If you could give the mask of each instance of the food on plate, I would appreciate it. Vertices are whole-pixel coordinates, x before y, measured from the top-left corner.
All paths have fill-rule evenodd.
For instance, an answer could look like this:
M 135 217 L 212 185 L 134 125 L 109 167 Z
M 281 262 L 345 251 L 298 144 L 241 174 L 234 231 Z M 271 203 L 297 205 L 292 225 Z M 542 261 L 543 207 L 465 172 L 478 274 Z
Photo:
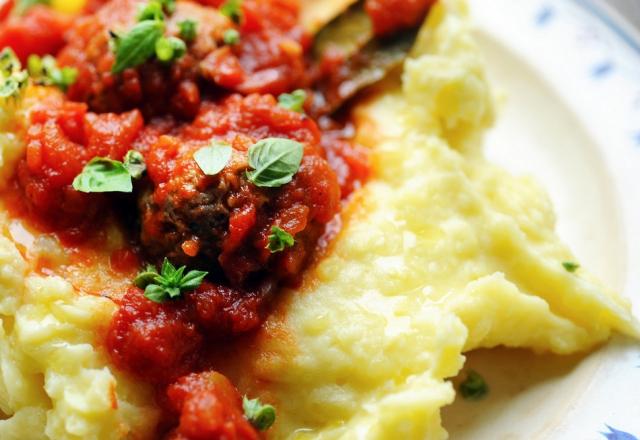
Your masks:
M 514 176 L 483 159 L 482 135 L 494 120 L 493 98 L 468 22 L 465 2 L 455 0 L 367 1 L 227 0 L 92 0 L 84 4 L 53 2 L 51 6 L 4 2 L 0 12 L 0 108 L 0 438 L 68 439 L 377 438 L 446 438 L 439 411 L 456 397 L 450 379 L 461 372 L 468 350 L 503 346 L 566 354 L 591 349 L 617 332 L 638 338 L 640 330 L 627 301 L 593 279 L 555 234 L 553 209 L 541 188 L 531 178 Z M 480 376 L 469 375 L 464 394 L 474 397 L 488 392 Z

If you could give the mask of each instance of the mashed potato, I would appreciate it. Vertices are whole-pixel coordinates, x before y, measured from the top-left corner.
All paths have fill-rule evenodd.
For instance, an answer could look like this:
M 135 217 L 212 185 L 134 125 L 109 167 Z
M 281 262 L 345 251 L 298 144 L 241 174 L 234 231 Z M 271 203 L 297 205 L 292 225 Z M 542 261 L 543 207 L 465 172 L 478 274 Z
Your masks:
M 278 308 L 251 345 L 228 357 L 222 368 L 245 392 L 258 395 L 277 406 L 278 420 L 270 432 L 272 438 L 363 439 L 445 439 L 439 409 L 453 401 L 455 392 L 447 379 L 457 374 L 464 364 L 464 351 L 501 345 L 565 354 L 585 350 L 606 340 L 613 330 L 638 337 L 640 329 L 624 300 L 589 280 L 582 272 L 568 273 L 560 263 L 575 259 L 555 235 L 553 210 L 541 189 L 529 178 L 516 178 L 484 161 L 479 145 L 482 133 L 494 120 L 491 93 L 467 25 L 464 4 L 447 0 L 433 10 L 399 81 L 355 111 L 360 141 L 372 148 L 375 175 L 346 208 L 344 228 L 327 256 L 309 272 L 301 289 L 284 293 Z M 9 238 L 7 220 L 0 217 L 0 413 L 0 439 L 110 439 L 150 437 L 158 415 L 149 390 L 114 371 L 99 344 L 101 332 L 116 307 L 109 299 L 80 293 L 62 278 L 37 275 Z M 0 185 L 9 176 L 23 148 L 8 112 L 0 113 Z

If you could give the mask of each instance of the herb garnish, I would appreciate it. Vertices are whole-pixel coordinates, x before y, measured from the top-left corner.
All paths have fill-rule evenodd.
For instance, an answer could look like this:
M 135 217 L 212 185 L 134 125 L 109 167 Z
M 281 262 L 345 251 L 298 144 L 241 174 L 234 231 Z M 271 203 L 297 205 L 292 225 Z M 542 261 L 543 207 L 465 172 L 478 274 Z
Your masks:
M 204 271 L 192 270 L 184 274 L 186 266 L 182 266 L 178 269 L 165 257 L 159 274 L 154 266 L 148 265 L 134 280 L 134 284 L 138 287 L 144 289 L 144 296 L 148 299 L 157 303 L 161 303 L 167 300 L 179 298 L 185 291 L 197 289 L 201 284 L 204 278 L 208 273 Z
M 489 388 L 484 379 L 476 372 L 472 370 L 467 372 L 467 377 L 459 386 L 459 390 L 463 398 L 469 400 L 479 400 L 486 396 L 489 392 Z
M 276 417 L 275 407 L 267 404 L 262 404 L 259 399 L 254 399 L 250 400 L 245 395 L 243 398 L 243 408 L 245 417 L 257 430 L 264 431 L 271 427 L 275 421 Z
M 186 53 L 186 45 L 184 41 L 175 37 L 162 37 L 156 40 L 155 49 L 156 56 L 160 62 L 170 62 L 180 58 Z
M 562 264 L 566 271 L 573 273 L 579 268 L 580 268 L 580 265 L 574 262 L 568 261 L 564 262 Z
M 187 19 L 178 23 L 179 33 L 180 38 L 186 42 L 190 42 L 196 39 L 197 31 L 197 22 L 193 20 Z
M 0 99 L 19 99 L 21 96 L 28 83 L 28 75 L 26 71 L 22 69 L 21 63 L 12 49 L 7 47 L 0 52 Z
M 223 35 L 223 40 L 225 44 L 230 45 L 234 45 L 240 42 L 240 34 L 236 29 L 230 28 L 225 31 Z
M 30 76 L 36 85 L 55 86 L 66 92 L 69 86 L 75 83 L 78 73 L 77 69 L 67 66 L 60 68 L 57 64 L 56 60 L 53 56 L 49 55 L 42 57 L 35 55 L 30 55 L 27 62 L 27 69 Z
M 284 93 L 278 96 L 278 100 L 279 106 L 299 113 L 303 112 L 303 106 L 306 100 L 307 96 L 306 92 L 304 90 L 298 89 L 289 94 L 290 93 Z
M 271 253 L 275 253 L 283 251 L 286 247 L 290 247 L 294 246 L 295 242 L 294 238 L 291 234 L 277 226 L 272 226 L 271 233 L 268 237 L 268 243 L 266 247 Z
M 124 162 L 102 157 L 95 157 L 84 167 L 82 172 L 75 178 L 72 184 L 73 188 L 78 191 L 87 193 L 110 192 L 124 192 L 129 193 L 133 191 L 132 178 L 136 179 L 140 177 L 146 168 L 141 154 L 136 151 L 130 151 L 126 154 Z
M 247 172 L 247 178 L 255 185 L 261 187 L 279 187 L 291 181 L 293 176 L 298 170 L 300 166 L 303 154 L 303 146 L 298 142 L 284 138 L 266 138 L 251 146 L 249 150 L 249 165 L 254 169 Z
M 145 20 L 136 24 L 127 34 L 123 35 L 112 34 L 116 58 L 112 71 L 115 74 L 122 73 L 125 69 L 135 67 L 145 62 L 153 56 L 156 50 L 156 41 L 162 37 L 165 29 L 164 22 L 159 20 Z
M 203 172 L 207 175 L 212 176 L 218 174 L 228 163 L 232 156 L 232 146 L 226 143 L 218 141 L 213 141 L 210 146 L 204 147 L 201 148 L 194 153 L 194 159 Z
M 220 13 L 226 16 L 234 22 L 234 23 L 239 24 L 242 19 L 242 0 L 227 0 L 220 8 Z

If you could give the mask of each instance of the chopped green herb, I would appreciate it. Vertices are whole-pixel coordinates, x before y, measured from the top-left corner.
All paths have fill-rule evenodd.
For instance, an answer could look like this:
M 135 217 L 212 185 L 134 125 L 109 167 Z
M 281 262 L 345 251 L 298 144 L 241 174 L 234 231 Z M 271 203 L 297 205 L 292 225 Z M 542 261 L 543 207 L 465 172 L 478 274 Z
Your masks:
M 124 192 L 128 193 L 132 192 L 132 183 L 130 174 L 122 162 L 106 158 L 96 157 L 89 162 L 84 168 L 82 172 L 75 178 L 72 185 L 78 191 L 87 193 L 108 192 Z
M 176 8 L 176 0 L 159 0 L 162 5 L 164 9 L 169 15 L 174 13 Z
M 257 430 L 264 431 L 271 427 L 275 421 L 276 417 L 275 407 L 267 404 L 262 404 L 259 399 L 254 399 L 250 400 L 245 395 L 243 398 L 243 408 L 245 417 Z
M 156 0 L 152 0 L 146 4 L 140 6 L 140 10 L 137 18 L 139 22 L 150 20 L 153 21 L 164 21 L 164 13 L 163 6 L 161 2 Z
M 174 37 L 162 37 L 156 40 L 155 49 L 157 59 L 163 62 L 170 62 L 181 58 L 186 52 L 186 44 L 181 39 Z
M 131 150 L 125 156 L 124 163 L 120 161 L 99 157 L 94 158 L 84 167 L 82 172 L 75 178 L 72 184 L 73 188 L 78 191 L 87 193 L 110 192 L 124 192 L 129 193 L 133 191 L 132 178 L 137 179 L 142 175 L 146 167 L 142 156 L 139 152 Z
M 164 21 L 156 20 L 146 20 L 138 23 L 126 34 L 122 36 L 111 34 L 114 39 L 114 46 L 116 58 L 112 71 L 117 74 L 123 72 L 125 69 L 135 67 L 145 62 L 153 56 L 156 51 L 156 41 L 162 37 L 165 29 Z
M 147 299 L 159 303 L 180 297 L 182 293 L 198 288 L 208 273 L 203 271 L 194 270 L 190 271 L 185 274 L 186 266 L 182 266 L 179 268 L 174 267 L 169 260 L 165 257 L 159 274 L 154 266 L 148 266 L 133 280 L 136 286 L 145 290 L 144 294 Z
M 475 371 L 472 370 L 467 372 L 467 377 L 459 386 L 459 390 L 463 398 L 469 400 L 479 400 L 483 398 L 488 394 L 489 390 L 488 386 L 483 378 Z
M 242 19 L 242 0 L 227 0 L 220 8 L 220 12 L 224 15 L 231 19 L 234 23 L 239 24 Z
M 286 231 L 277 226 L 272 226 L 271 233 L 268 237 L 268 243 L 266 247 L 271 253 L 275 253 L 283 251 L 286 247 L 290 247 L 294 246 L 295 242 L 294 237 Z
M 14 12 L 18 15 L 22 15 L 28 11 L 31 8 L 39 4 L 46 5 L 50 5 L 52 0 L 18 0 L 15 5 Z
M 49 55 L 42 57 L 35 55 L 30 55 L 27 62 L 27 68 L 30 76 L 36 85 L 55 86 L 64 91 L 70 86 L 74 84 L 77 78 L 78 73 L 77 69 L 70 67 L 59 67 L 55 58 Z
M 234 45 L 240 42 L 240 34 L 236 29 L 230 28 L 225 31 L 223 35 L 223 40 L 225 44 L 230 45 Z
M 0 99 L 7 100 L 17 99 L 21 98 L 22 94 L 28 83 L 28 73 L 22 69 L 21 63 L 12 49 L 7 47 L 0 51 Z
M 268 138 L 260 141 L 250 147 L 249 152 L 249 165 L 254 169 L 247 172 L 247 176 L 250 181 L 257 186 L 262 187 L 279 187 L 291 181 L 293 176 L 298 170 L 300 166 L 303 154 L 303 146 L 298 142 L 284 138 Z
M 198 23 L 193 20 L 187 19 L 178 23 L 179 33 L 181 39 L 188 43 L 193 41 L 196 37 L 197 33 L 197 27 Z
M 133 179 L 139 179 L 143 174 L 146 170 L 146 165 L 143 157 L 141 153 L 135 150 L 131 150 L 127 152 L 124 158 L 124 166 L 127 170 L 130 175 Z
M 210 146 L 201 148 L 194 153 L 194 159 L 203 172 L 207 175 L 212 176 L 218 174 L 228 163 L 232 156 L 232 146 L 226 143 L 217 141 L 213 141 Z
M 580 268 L 580 265 L 574 262 L 566 261 L 568 262 L 563 262 L 562 264 L 566 271 L 571 272 L 571 273 L 576 272 L 577 269 Z
M 296 112 L 303 112 L 303 106 L 306 100 L 307 96 L 306 91 L 299 89 L 294 91 L 290 94 L 286 93 L 281 94 L 278 98 L 279 106 Z

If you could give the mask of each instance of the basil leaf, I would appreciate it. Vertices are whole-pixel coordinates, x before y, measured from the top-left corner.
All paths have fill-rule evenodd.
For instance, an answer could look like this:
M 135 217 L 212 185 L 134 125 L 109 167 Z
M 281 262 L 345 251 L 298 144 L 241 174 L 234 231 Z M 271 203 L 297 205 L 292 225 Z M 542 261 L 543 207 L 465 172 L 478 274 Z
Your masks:
M 294 237 L 290 234 L 284 230 L 277 226 L 273 226 L 271 232 L 271 233 L 268 237 L 268 243 L 266 247 L 272 253 L 281 252 L 287 247 L 292 247 L 295 243 Z
M 266 404 L 262 404 L 259 399 L 254 399 L 250 400 L 245 395 L 243 398 L 243 407 L 245 418 L 257 429 L 261 431 L 267 430 L 275 422 L 276 416 L 275 408 L 273 406 Z
M 22 69 L 21 63 L 12 49 L 7 47 L 0 51 L 0 99 L 19 99 L 22 95 L 22 93 L 28 84 L 28 73 Z
M 483 378 L 477 372 L 473 371 L 469 371 L 467 374 L 467 378 L 459 385 L 459 390 L 463 398 L 470 400 L 480 400 L 488 394 L 489 390 L 488 386 Z
M 162 62 L 170 62 L 180 58 L 186 53 L 186 44 L 180 39 L 173 37 L 160 37 L 155 44 L 155 52 L 158 59 Z
M 137 275 L 133 282 L 134 285 L 140 288 L 146 288 L 150 284 L 152 284 L 155 279 L 158 275 L 156 268 L 152 265 L 147 265 L 145 269 Z
M 562 264 L 566 271 L 567 271 L 571 273 L 577 272 L 575 271 L 580 268 L 580 265 L 574 262 L 568 261 L 567 262 L 563 262 Z
M 38 85 L 55 86 L 65 91 L 76 81 L 78 73 L 77 69 L 70 67 L 58 67 L 56 59 L 50 55 L 42 57 L 33 54 L 29 56 L 27 63 L 27 69 L 32 80 Z
M 153 284 L 149 284 L 145 289 L 144 294 L 145 297 L 150 300 L 157 303 L 161 303 L 166 300 L 166 296 L 165 289 L 158 285 Z
M 118 74 L 129 68 L 135 67 L 145 62 L 153 56 L 156 50 L 156 41 L 161 38 L 165 30 L 165 26 L 163 22 L 158 20 L 146 20 L 138 23 L 124 36 L 115 35 L 115 50 L 116 60 L 112 69 L 113 73 Z
M 234 23 L 239 24 L 242 19 L 242 11 L 241 7 L 242 3 L 242 0 L 227 0 L 220 8 L 220 13 L 226 16 L 234 22 Z
M 187 19 L 178 23 L 179 33 L 180 38 L 186 42 L 190 42 L 196 39 L 197 31 L 197 22 L 193 20 Z
M 135 150 L 131 150 L 126 153 L 124 160 L 124 166 L 132 178 L 139 179 L 143 174 L 146 170 L 146 165 L 143 157 L 141 153 Z
M 293 176 L 298 170 L 300 166 L 303 154 L 303 146 L 298 142 L 289 139 L 281 138 L 269 138 L 262 140 L 250 147 L 249 152 L 249 165 L 255 170 L 247 172 L 247 176 L 250 181 L 257 186 L 262 187 L 279 187 L 291 181 Z
M 117 161 L 106 158 L 97 157 L 93 159 L 85 166 L 83 170 L 74 180 L 72 186 L 78 191 L 87 193 L 106 192 L 124 192 L 128 193 L 132 192 L 132 186 L 131 177 L 129 173 L 122 162 Z
M 212 176 L 218 174 L 228 163 L 232 156 L 232 146 L 223 142 L 214 141 L 211 146 L 201 148 L 194 153 L 194 159 L 203 172 L 207 175 Z
M 306 91 L 299 89 L 294 91 L 290 94 L 286 93 L 281 94 L 278 98 L 279 106 L 299 113 L 303 112 L 303 106 L 306 100 L 307 96 Z

